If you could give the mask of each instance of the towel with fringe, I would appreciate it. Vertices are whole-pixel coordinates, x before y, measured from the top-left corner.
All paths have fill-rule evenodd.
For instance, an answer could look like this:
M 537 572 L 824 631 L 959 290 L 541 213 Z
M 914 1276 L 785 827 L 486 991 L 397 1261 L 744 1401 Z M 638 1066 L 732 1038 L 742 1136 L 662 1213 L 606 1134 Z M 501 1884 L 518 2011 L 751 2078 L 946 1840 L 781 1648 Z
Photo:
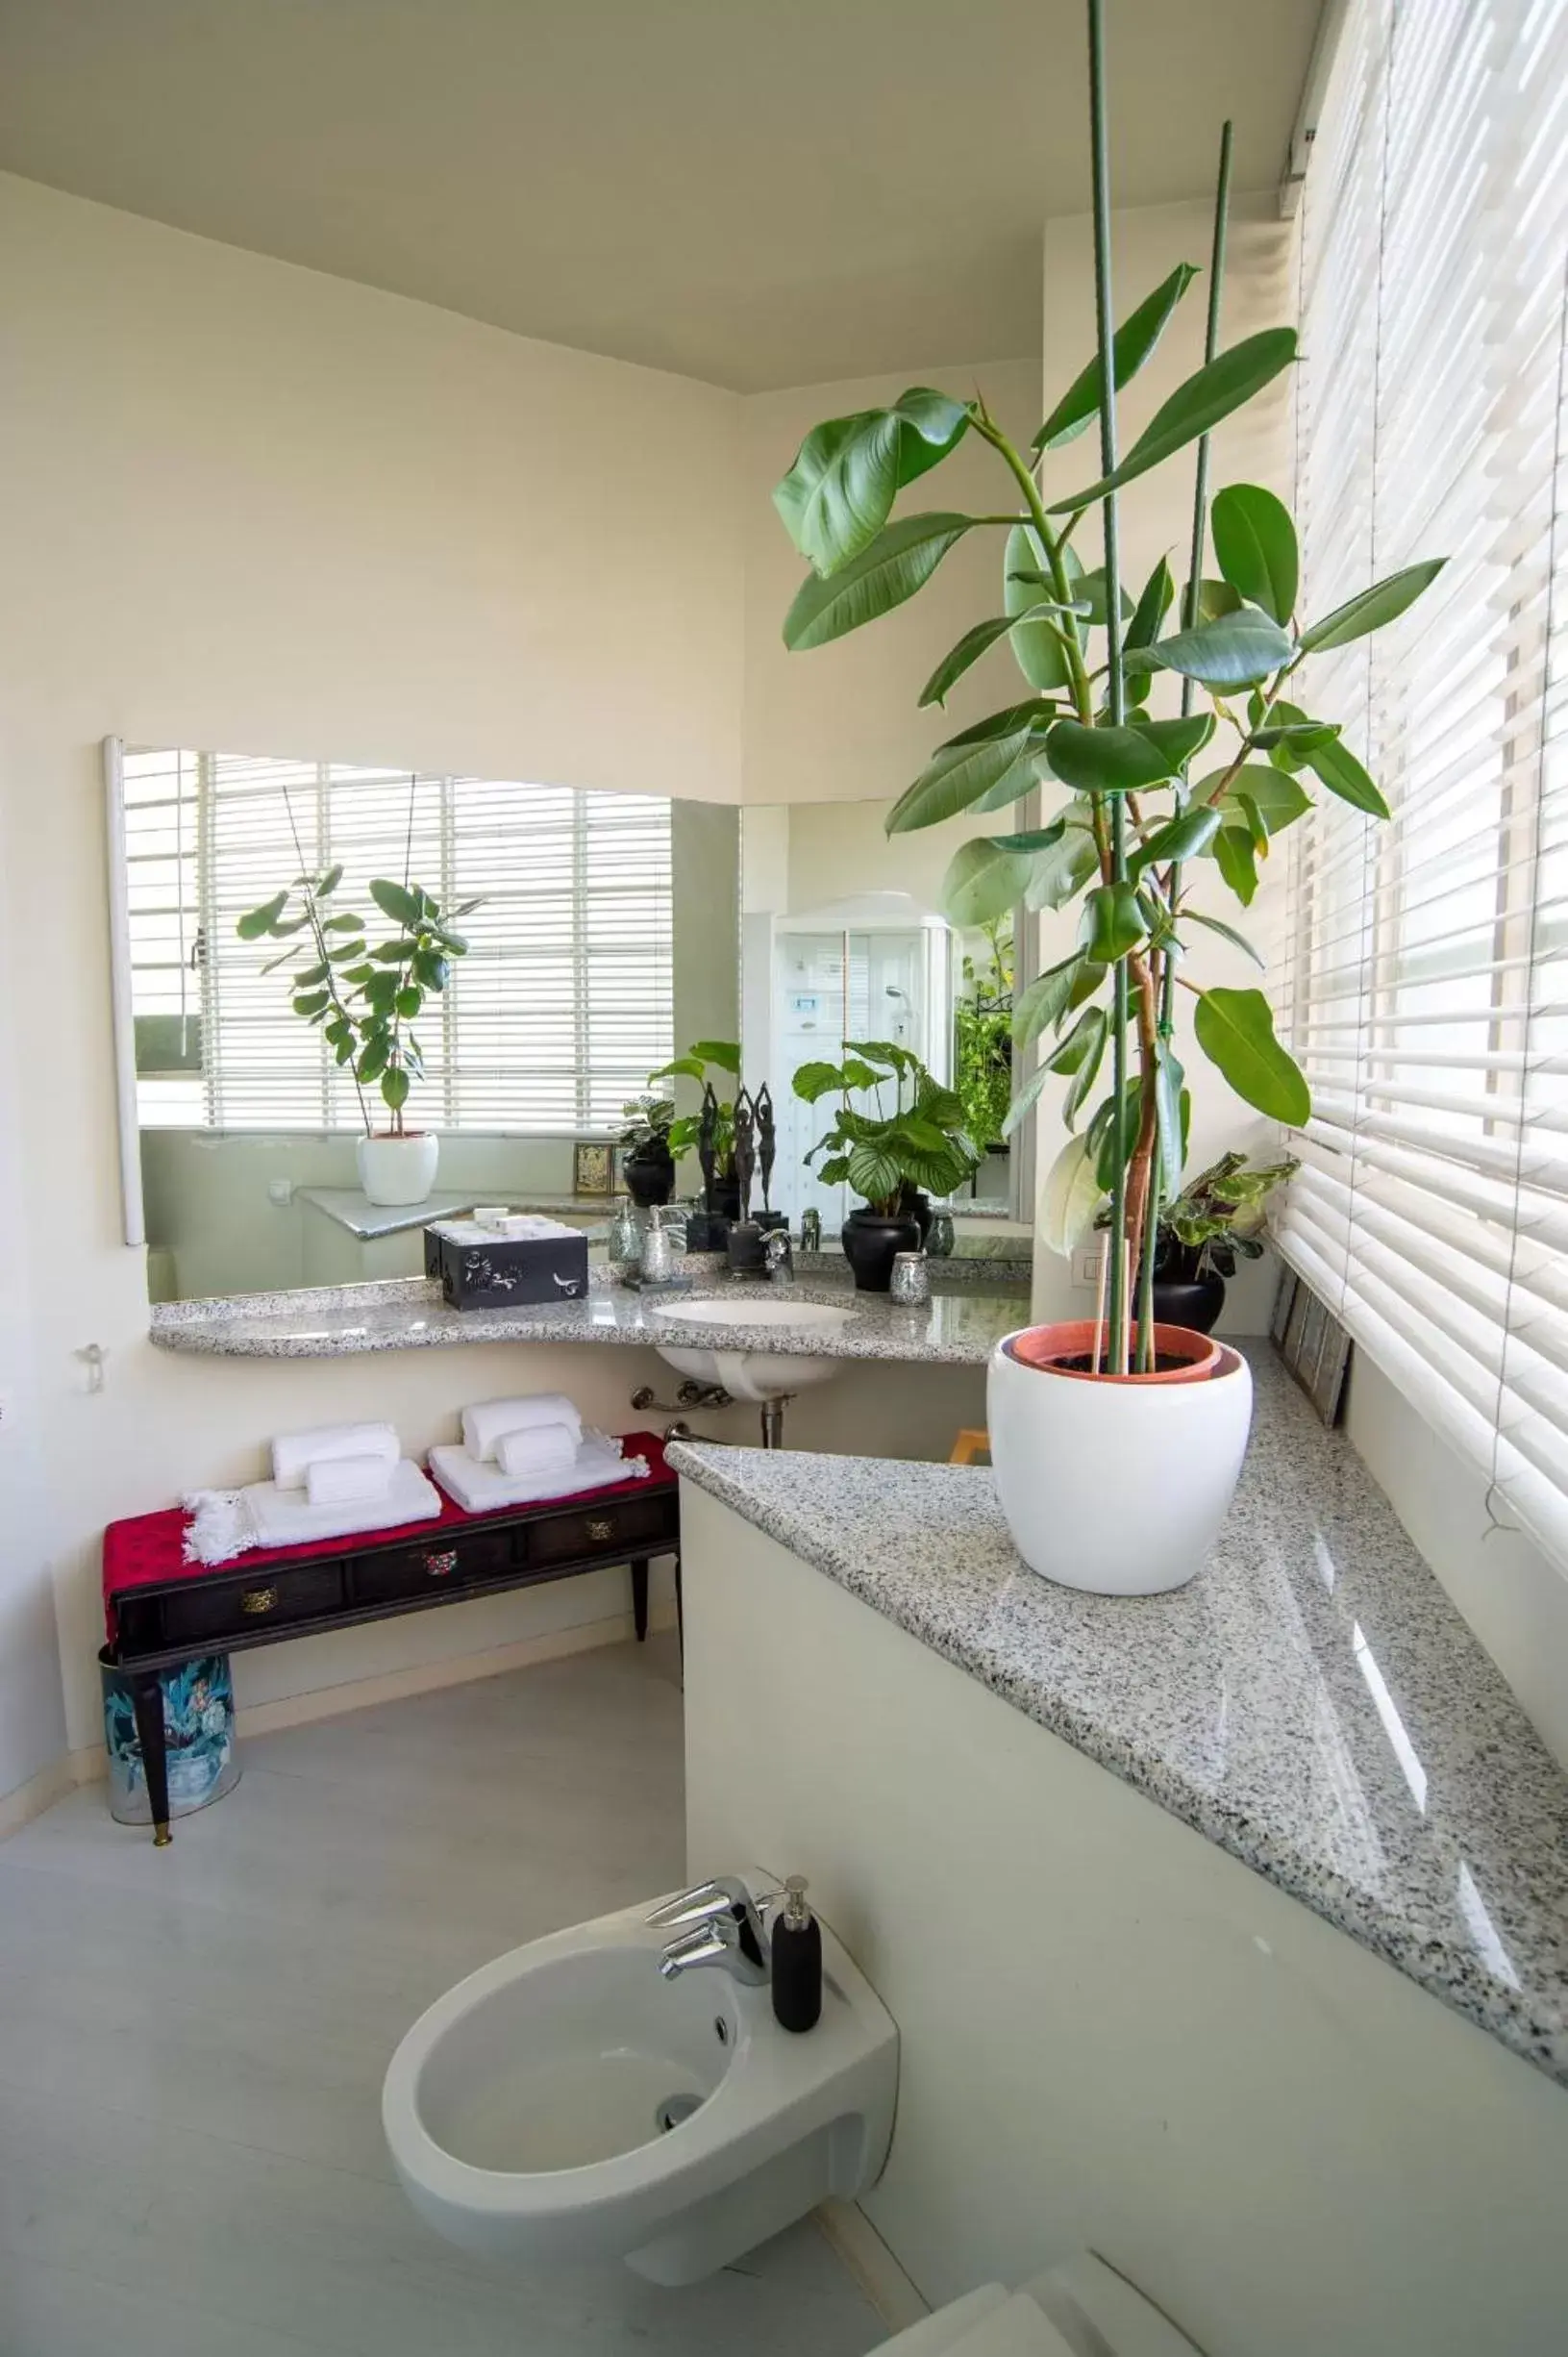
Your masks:
M 439 1517 L 441 1495 L 411 1460 L 398 1461 L 384 1497 L 312 1509 L 303 1492 L 264 1482 L 231 1491 L 198 1491 L 181 1500 L 189 1520 L 184 1535 L 185 1561 L 219 1565 L 252 1548 L 306 1545 L 317 1541 L 390 1529 Z

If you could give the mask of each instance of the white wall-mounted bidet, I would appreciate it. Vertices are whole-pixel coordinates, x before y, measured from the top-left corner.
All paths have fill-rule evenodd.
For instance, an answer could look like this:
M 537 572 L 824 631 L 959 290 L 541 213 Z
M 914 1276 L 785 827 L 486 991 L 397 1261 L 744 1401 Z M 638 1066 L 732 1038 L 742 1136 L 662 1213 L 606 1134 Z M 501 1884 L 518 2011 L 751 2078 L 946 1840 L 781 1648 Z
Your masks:
M 898 2031 L 884 2008 L 826 1925 L 822 1929 L 824 1982 L 821 2019 L 805 2035 L 788 2034 L 774 2019 L 759 1913 L 748 1897 L 770 1888 L 766 1876 L 751 1874 L 663 1907 L 661 1928 L 638 1906 L 513 1949 L 458 1985 L 420 2018 L 399 2045 L 385 2081 L 382 2120 L 397 2172 L 415 2209 L 447 2239 L 477 2252 L 537 2261 L 620 2258 L 644 2276 L 667 2286 L 694 2282 L 778 2232 L 832 2194 L 851 2200 L 877 2180 L 891 2139 L 898 2072 Z M 679 1921 L 697 1927 L 671 1943 L 666 1933 Z

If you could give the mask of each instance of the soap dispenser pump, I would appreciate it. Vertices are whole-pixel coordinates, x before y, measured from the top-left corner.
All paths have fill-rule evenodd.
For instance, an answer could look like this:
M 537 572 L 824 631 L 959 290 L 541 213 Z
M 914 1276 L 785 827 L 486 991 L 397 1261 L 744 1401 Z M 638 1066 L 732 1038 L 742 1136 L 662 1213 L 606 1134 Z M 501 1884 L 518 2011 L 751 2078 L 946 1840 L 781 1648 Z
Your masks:
M 806 1902 L 807 1878 L 799 1874 L 786 1877 L 784 1907 L 774 1924 L 771 1940 L 772 2002 L 775 2018 L 784 2030 L 795 2033 L 809 2031 L 820 2018 L 822 1998 L 821 1928 Z

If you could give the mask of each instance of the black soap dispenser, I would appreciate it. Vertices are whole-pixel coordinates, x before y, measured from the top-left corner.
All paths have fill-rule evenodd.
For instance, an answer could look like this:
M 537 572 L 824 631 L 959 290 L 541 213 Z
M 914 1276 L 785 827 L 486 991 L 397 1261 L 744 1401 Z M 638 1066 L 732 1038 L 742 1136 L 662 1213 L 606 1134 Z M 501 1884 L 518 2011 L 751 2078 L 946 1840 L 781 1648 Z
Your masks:
M 786 1878 L 784 1906 L 774 1924 L 771 1940 L 772 2000 L 775 2018 L 784 2030 L 796 2033 L 809 2031 L 820 2018 L 822 1999 L 821 1928 L 806 1903 L 807 1879 L 795 1874 Z

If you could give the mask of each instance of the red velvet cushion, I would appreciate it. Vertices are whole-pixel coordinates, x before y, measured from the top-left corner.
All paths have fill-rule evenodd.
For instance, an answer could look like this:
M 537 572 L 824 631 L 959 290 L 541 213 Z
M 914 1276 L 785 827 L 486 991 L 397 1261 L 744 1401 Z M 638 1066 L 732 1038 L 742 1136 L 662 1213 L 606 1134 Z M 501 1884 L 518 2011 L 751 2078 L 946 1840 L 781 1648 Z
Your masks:
M 335 1555 L 402 1540 L 428 1541 L 443 1533 L 485 1524 L 519 1511 L 513 1507 L 471 1515 L 441 1492 L 442 1514 L 409 1525 L 330 1539 L 298 1548 L 247 1550 L 228 1564 L 215 1566 L 185 1561 L 184 1539 L 187 1517 L 179 1507 L 115 1521 L 104 1531 L 102 1574 L 107 1641 L 112 1646 L 118 1641 L 113 1598 L 133 1589 L 237 1571 L 247 1574 L 283 1563 Z M 662 1442 L 650 1431 L 623 1436 L 623 1454 L 647 1459 L 648 1475 L 574 1494 L 599 1501 L 639 1494 L 651 1487 L 673 1486 L 677 1478 L 665 1464 Z M 538 1503 L 564 1506 L 572 1501 L 568 1495 Z

